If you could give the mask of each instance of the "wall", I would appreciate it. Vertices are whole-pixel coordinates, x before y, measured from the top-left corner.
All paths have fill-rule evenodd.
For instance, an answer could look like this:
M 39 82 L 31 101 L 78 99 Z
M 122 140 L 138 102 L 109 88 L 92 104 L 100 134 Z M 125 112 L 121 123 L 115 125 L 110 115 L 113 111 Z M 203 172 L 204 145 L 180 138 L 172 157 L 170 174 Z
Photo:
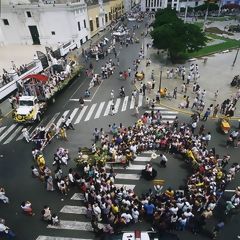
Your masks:
M 2 13 L 2 19 L 7 18 L 9 23 L 7 27 L 1 19 L 0 23 L 0 27 L 5 38 L 4 40 L 4 44 L 11 44 L 15 43 L 19 44 L 31 44 L 33 43 L 31 35 L 28 26 L 32 25 L 37 27 L 39 33 L 40 43 L 46 45 L 55 45 L 59 43 L 64 43 L 72 40 L 76 41 L 79 46 L 80 44 L 80 39 L 83 43 L 86 41 L 86 37 L 90 38 L 88 18 L 86 7 L 86 4 L 75 3 L 70 5 L 62 4 L 51 5 L 53 4 L 28 5 L 3 6 Z M 27 17 L 27 11 L 31 12 L 31 17 Z M 79 32 L 78 25 L 79 21 L 81 28 Z M 84 18 L 86 21 L 86 29 L 84 26 Z M 0 36 L 0 43 L 1 41 L 1 34 Z

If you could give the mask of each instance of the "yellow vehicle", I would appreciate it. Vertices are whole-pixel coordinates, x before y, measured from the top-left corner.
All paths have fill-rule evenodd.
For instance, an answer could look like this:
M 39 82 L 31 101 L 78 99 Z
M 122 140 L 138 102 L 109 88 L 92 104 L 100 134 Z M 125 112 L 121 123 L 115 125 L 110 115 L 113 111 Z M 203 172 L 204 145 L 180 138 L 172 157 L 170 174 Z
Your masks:
M 42 114 L 46 107 L 46 103 L 44 102 L 39 102 L 36 96 L 23 96 L 19 98 L 19 103 L 12 115 L 14 121 L 20 123 L 29 123 L 37 121 L 39 122 L 41 119 Z
M 229 120 L 229 117 L 225 117 L 227 116 L 223 117 L 219 119 L 219 125 L 220 129 L 223 133 L 228 134 L 231 128 Z

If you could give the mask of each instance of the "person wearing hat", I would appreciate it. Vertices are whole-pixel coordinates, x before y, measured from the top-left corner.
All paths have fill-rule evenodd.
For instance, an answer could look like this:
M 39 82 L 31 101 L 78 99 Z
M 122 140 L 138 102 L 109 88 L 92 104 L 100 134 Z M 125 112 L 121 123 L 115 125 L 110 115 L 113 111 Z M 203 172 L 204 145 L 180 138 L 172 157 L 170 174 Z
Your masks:
M 165 169 L 166 165 L 167 161 L 168 161 L 167 157 L 163 154 L 160 154 L 160 167 L 164 167 Z

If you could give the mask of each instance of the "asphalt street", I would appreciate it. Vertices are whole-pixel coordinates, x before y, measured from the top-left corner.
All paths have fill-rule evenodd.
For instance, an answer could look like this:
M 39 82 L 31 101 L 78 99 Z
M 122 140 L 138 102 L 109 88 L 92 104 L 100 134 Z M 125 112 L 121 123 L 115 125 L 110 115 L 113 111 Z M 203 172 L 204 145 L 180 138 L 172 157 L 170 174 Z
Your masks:
M 67 196 L 63 196 L 57 191 L 51 192 L 47 192 L 43 183 L 37 180 L 32 178 L 30 166 L 34 164 L 31 153 L 32 145 L 26 143 L 22 140 L 17 141 L 15 139 L 3 145 L 7 137 L 1 141 L 1 153 L 3 156 L 0 160 L 0 185 L 5 187 L 7 195 L 10 199 L 10 204 L 7 205 L 0 202 L 0 218 L 6 219 L 6 224 L 13 229 L 17 235 L 15 239 L 26 240 L 34 240 L 41 236 L 59 236 L 68 238 L 91 239 L 96 238 L 91 231 L 84 231 L 48 228 L 45 222 L 41 221 L 41 211 L 44 205 L 49 205 L 54 213 L 59 214 L 61 220 L 68 221 L 73 221 L 77 224 L 78 222 L 86 222 L 85 216 L 72 213 L 64 213 L 63 208 L 68 205 L 83 206 L 83 202 L 71 199 L 78 190 L 72 188 Z M 75 130 L 68 130 L 68 141 L 65 142 L 55 139 L 48 145 L 44 151 L 44 155 L 46 159 L 47 165 L 52 166 L 53 159 L 53 155 L 58 147 L 62 146 L 69 149 L 72 160 L 76 154 L 79 147 L 85 146 L 89 147 L 92 143 L 93 137 L 92 133 L 95 127 L 99 128 L 103 127 L 107 133 L 110 125 L 114 123 L 118 124 L 122 122 L 125 127 L 131 125 L 138 119 L 134 115 L 134 110 L 130 109 L 131 103 L 131 94 L 133 87 L 129 80 L 125 81 L 119 79 L 119 72 L 127 69 L 138 55 L 142 42 L 119 49 L 120 67 L 116 69 L 114 75 L 108 79 L 104 80 L 100 87 L 93 89 L 92 96 L 95 94 L 91 102 L 85 102 L 88 107 L 82 118 L 78 123 L 74 125 Z M 49 107 L 41 124 L 45 126 L 58 112 L 60 117 L 64 112 L 69 111 L 67 114 L 73 113 L 75 109 L 79 109 L 73 121 L 77 120 L 77 114 L 81 114 L 78 103 L 69 99 L 78 99 L 88 87 L 90 79 L 81 76 L 58 97 L 53 105 Z M 189 174 L 189 169 L 183 161 L 168 156 L 169 162 L 166 169 L 160 169 L 158 163 L 158 159 L 154 160 L 153 165 L 158 171 L 158 179 L 164 179 L 166 182 L 165 187 L 171 186 L 176 189 L 185 184 L 185 180 Z M 233 162 L 239 161 L 239 149 L 233 148 L 225 149 L 225 136 L 216 131 L 217 125 L 216 121 L 208 121 L 205 126 L 212 134 L 212 140 L 210 147 L 215 146 L 217 152 L 222 155 L 229 153 Z M 110 92 L 113 88 L 117 99 L 120 86 L 124 86 L 128 100 L 127 107 L 123 112 L 122 109 L 124 99 L 119 100 L 119 111 L 113 116 L 100 114 L 98 119 L 94 115 L 102 102 L 106 107 L 110 99 Z M 237 239 L 240 216 L 233 216 L 232 218 L 228 218 L 226 226 L 221 233 L 219 239 Z M 118 184 L 132 185 L 137 194 L 148 191 L 152 184 L 141 179 L 123 179 L 118 180 Z M 32 217 L 25 216 L 21 211 L 20 205 L 23 200 L 28 200 L 32 202 L 33 208 L 36 215 Z M 210 239 L 206 236 L 195 236 L 188 232 L 178 233 L 180 239 Z M 136 168 L 125 171 L 121 169 L 116 171 L 122 174 L 130 174 L 135 175 L 141 171 Z M 181 121 L 189 122 L 189 117 L 178 113 L 167 113 L 166 116 L 173 115 L 174 117 L 177 115 Z M 227 188 L 233 189 L 240 184 L 238 175 Z M 97 73 L 105 60 L 97 62 L 93 59 L 92 61 Z M 63 168 L 65 174 L 70 167 L 75 167 L 75 162 L 71 160 L 68 166 Z M 130 227 L 145 229 L 149 227 L 143 224 Z M 214 220 L 212 220 L 206 228 L 211 229 Z M 9 127 L 13 123 L 9 120 L 4 124 Z M 146 153 L 143 157 L 148 160 L 151 155 Z M 140 33 L 143 29 L 138 29 L 136 35 L 140 37 Z M 140 113 L 145 112 L 144 105 L 140 109 Z M 90 114 L 93 105 L 96 109 Z M 139 167 L 143 164 L 139 158 Z M 168 110 L 162 109 L 163 112 Z M 229 193 L 226 197 L 230 197 Z M 221 208 L 218 212 L 222 212 Z

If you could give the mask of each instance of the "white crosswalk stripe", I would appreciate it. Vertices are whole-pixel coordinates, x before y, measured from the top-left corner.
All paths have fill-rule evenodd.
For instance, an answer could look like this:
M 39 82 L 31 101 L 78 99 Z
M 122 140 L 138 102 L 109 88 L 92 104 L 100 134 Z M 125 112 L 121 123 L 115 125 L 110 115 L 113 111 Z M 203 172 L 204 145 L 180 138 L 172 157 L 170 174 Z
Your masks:
M 122 113 L 124 110 L 125 112 L 127 108 L 127 104 L 128 102 L 129 96 L 125 96 L 123 102 L 122 107 L 122 111 L 121 109 Z
M 83 118 L 85 123 L 91 119 L 99 119 L 100 117 L 104 117 L 109 115 L 112 103 L 112 99 L 107 102 L 104 101 L 99 103 L 95 103 L 91 105 L 86 105 L 82 108 L 75 108 L 71 110 L 66 110 L 62 113 L 58 112 L 49 120 L 45 120 L 38 125 L 43 125 L 46 129 L 54 122 L 58 127 L 62 121 L 61 117 L 64 116 L 66 119 L 69 115 L 74 124 L 79 124 Z M 136 102 L 140 108 L 143 104 L 144 97 L 141 93 L 136 99 L 132 96 L 126 96 L 123 98 L 117 98 L 114 102 L 115 114 L 120 113 L 125 111 L 128 109 L 134 109 Z M 21 132 L 22 128 L 18 125 L 14 123 L 7 128 L 6 126 L 0 127 L 0 142 L 4 140 L 6 141 L 2 144 L 6 144 L 16 139 L 16 142 L 24 138 Z M 171 125 L 178 114 L 178 111 L 169 110 L 163 107 L 155 106 L 154 111 L 160 110 L 162 117 L 162 122 L 165 123 L 169 122 Z M 151 109 L 143 112 L 151 113 Z M 31 128 L 27 127 L 29 133 Z M 35 127 L 33 131 L 37 128 Z
M 96 103 L 92 105 L 84 121 L 88 121 L 91 117 L 93 113 L 95 108 L 96 108 L 97 104 Z
M 135 98 L 136 97 L 132 96 L 131 97 L 130 109 L 133 109 L 135 105 Z
M 78 124 L 81 120 L 88 107 L 89 106 L 84 106 L 78 116 L 74 123 L 74 124 Z
M 112 101 L 109 101 L 105 111 L 104 113 L 104 117 L 105 116 L 109 115 L 111 106 L 112 105 Z
M 61 213 L 76 214 L 86 214 L 86 212 L 87 208 L 83 206 L 79 206 L 65 205 L 60 211 Z
M 96 114 L 94 118 L 95 119 L 99 118 L 103 109 L 103 108 L 105 104 L 105 102 L 101 102 L 98 109 Z
M 62 122 L 62 118 L 66 118 L 66 117 L 70 111 L 71 110 L 66 110 L 59 119 L 56 124 L 57 128 L 58 127 L 60 126 Z
M 92 240 L 90 239 L 76 238 L 70 238 L 66 237 L 68 238 L 63 237 L 51 236 L 45 236 L 41 235 L 35 240 Z
M 143 94 L 139 94 L 138 99 L 138 107 L 141 107 L 143 103 Z
M 139 180 L 141 176 L 140 174 L 132 174 L 134 173 L 129 174 L 123 173 L 125 174 L 120 173 L 116 173 L 115 179 L 119 179 L 134 180 Z
M 115 105 L 114 104 L 115 113 L 117 113 L 121 102 L 121 98 L 117 98 Z
M 0 137 L 0 143 L 14 128 L 19 124 L 14 124 L 12 125 L 5 131 L 4 132 Z
M 7 139 L 3 144 L 6 144 L 12 141 L 21 130 L 23 127 L 24 126 L 18 126 L 18 127 Z
M 69 220 L 61 220 L 59 225 L 48 225 L 47 228 L 57 229 L 70 230 L 87 231 L 93 231 L 92 227 L 90 222 L 71 221 Z M 104 224 L 98 223 L 99 227 L 100 228 L 102 228 L 106 225 Z

